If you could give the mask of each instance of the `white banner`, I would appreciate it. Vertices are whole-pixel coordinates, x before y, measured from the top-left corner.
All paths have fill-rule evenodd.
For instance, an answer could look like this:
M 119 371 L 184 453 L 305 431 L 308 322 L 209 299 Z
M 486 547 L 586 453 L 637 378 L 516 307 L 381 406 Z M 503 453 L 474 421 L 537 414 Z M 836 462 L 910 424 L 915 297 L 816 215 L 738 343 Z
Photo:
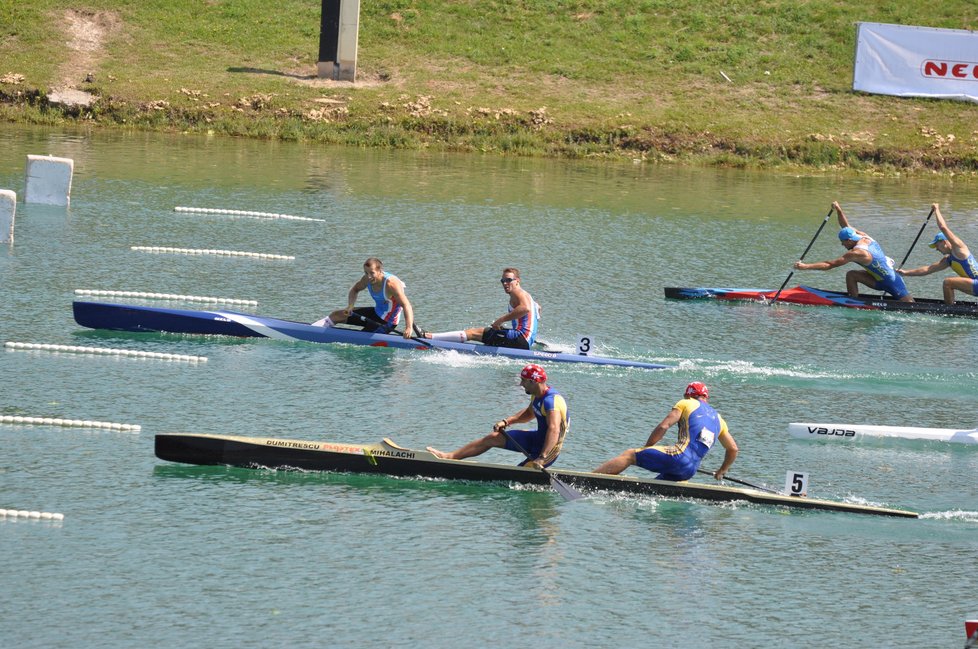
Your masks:
M 877 94 L 956 99 L 978 102 L 978 33 L 965 30 L 943 29 L 864 22 L 858 24 L 856 54 L 853 79 L 853 90 Z

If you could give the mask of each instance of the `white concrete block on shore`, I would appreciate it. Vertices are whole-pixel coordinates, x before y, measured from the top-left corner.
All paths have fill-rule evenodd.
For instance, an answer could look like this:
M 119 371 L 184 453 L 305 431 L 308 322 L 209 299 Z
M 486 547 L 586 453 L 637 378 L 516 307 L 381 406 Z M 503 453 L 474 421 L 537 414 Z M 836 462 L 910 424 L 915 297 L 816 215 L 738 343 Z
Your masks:
M 0 243 L 8 243 L 13 242 L 14 232 L 14 223 L 16 208 L 16 194 L 13 190 L 0 189 Z
M 28 155 L 26 177 L 25 203 L 35 203 L 62 206 L 69 205 L 73 166 L 73 159 L 48 156 Z

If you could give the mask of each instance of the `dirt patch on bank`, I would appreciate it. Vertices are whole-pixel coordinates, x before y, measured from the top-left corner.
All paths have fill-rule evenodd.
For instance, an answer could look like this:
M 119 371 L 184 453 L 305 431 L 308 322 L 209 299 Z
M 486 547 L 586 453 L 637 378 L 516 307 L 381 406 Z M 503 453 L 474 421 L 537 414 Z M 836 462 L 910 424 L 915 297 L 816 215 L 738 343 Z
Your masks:
M 86 81 L 86 77 L 90 74 L 94 75 L 105 56 L 105 41 L 122 27 L 122 21 L 116 13 L 109 11 L 98 12 L 70 9 L 57 18 L 63 22 L 67 39 L 65 43 L 67 50 L 65 59 L 58 71 L 59 87 L 65 89 L 75 88 Z

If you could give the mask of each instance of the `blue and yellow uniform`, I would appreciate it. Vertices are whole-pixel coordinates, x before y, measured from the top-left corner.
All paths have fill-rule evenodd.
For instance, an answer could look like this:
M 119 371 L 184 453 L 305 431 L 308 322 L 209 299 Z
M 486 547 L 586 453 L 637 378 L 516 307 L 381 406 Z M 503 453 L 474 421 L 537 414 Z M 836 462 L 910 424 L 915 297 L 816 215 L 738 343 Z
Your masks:
M 897 299 L 905 297 L 909 292 L 902 277 L 896 273 L 892 262 L 885 254 L 878 242 L 870 238 L 870 244 L 858 244 L 852 249 L 860 249 L 868 251 L 872 257 L 872 261 L 868 264 L 859 264 L 873 277 L 877 280 L 874 289 L 884 291 L 892 295 Z
M 949 268 L 959 276 L 969 278 L 973 280 L 973 294 L 978 296 L 978 263 L 972 253 L 963 259 L 955 257 L 952 252 L 945 257 Z
M 532 431 L 524 430 L 511 430 L 506 433 L 512 440 L 507 438 L 505 448 L 510 451 L 521 452 L 513 443 L 513 440 L 518 444 L 534 459 L 539 456 L 545 443 L 548 426 L 548 415 L 552 412 L 558 413 L 560 420 L 560 427 L 557 441 L 544 459 L 545 466 L 549 466 L 557 459 L 569 427 L 569 414 L 566 401 L 560 393 L 550 386 L 545 394 L 534 399 L 531 404 L 537 423 L 537 430 Z M 530 461 L 529 458 L 519 465 L 521 466 Z
M 672 480 L 687 480 L 695 474 L 703 458 L 721 435 L 728 433 L 727 424 L 715 409 L 707 403 L 694 398 L 684 398 L 675 404 L 674 409 L 678 409 L 681 413 L 678 423 L 678 438 L 676 444 L 668 446 L 658 445 L 645 448 L 636 452 L 636 464 L 649 471 L 658 472 L 657 479 Z

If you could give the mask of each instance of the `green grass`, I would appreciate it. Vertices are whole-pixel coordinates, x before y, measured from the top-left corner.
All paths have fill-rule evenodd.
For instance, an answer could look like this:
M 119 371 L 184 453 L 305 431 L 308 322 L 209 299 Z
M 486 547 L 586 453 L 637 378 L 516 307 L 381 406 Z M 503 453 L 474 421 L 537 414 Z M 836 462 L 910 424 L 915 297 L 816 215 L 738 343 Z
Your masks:
M 963 29 L 978 28 L 978 11 L 972 1 L 950 0 L 932 5 L 891 0 L 770 0 L 711 2 L 684 0 L 512 0 L 403 0 L 362 2 L 357 84 L 326 84 L 307 78 L 315 73 L 320 3 L 313 0 L 96 0 L 80 4 L 63 0 L 0 0 L 0 74 L 17 73 L 25 76 L 23 84 L 0 84 L 0 120 L 49 124 L 83 120 L 110 127 L 195 131 L 367 146 L 495 152 L 508 155 L 597 156 L 751 167 L 805 167 L 867 171 L 916 171 L 974 172 L 978 161 L 977 108 L 969 103 L 865 95 L 851 92 L 855 26 L 859 20 Z M 42 98 L 80 58 L 64 47 L 68 9 L 105 23 L 104 54 L 91 62 L 91 83 L 77 69 L 71 82 L 100 96 L 91 110 L 61 110 Z

